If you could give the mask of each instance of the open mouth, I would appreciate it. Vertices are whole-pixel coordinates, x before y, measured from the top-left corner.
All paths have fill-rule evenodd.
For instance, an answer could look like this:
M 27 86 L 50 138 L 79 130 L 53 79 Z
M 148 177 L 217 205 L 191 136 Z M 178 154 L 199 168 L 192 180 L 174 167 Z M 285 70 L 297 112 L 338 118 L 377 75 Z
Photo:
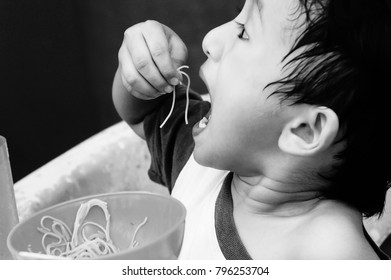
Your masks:
M 209 93 L 210 94 L 205 97 L 204 95 L 204 100 L 211 102 L 210 89 L 208 84 L 205 78 L 204 70 L 205 64 L 203 64 L 200 68 L 199 72 L 199 76 L 206 86 Z M 206 115 L 198 122 L 198 127 L 199 129 L 203 129 L 206 128 L 211 118 L 211 108 Z

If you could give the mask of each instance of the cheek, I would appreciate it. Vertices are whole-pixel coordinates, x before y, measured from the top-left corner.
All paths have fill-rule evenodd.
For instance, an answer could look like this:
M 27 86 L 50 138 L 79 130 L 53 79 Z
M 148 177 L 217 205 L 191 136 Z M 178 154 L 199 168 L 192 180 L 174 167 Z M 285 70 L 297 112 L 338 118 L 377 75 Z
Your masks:
M 215 106 L 212 113 L 212 118 L 208 126 L 212 137 L 211 138 L 216 140 L 217 146 L 227 150 L 227 153 L 233 153 L 242 149 L 242 148 L 250 148 L 250 146 L 246 145 L 254 141 L 253 135 L 258 133 L 260 110 L 259 97 L 257 101 L 249 97 L 253 97 L 247 91 L 245 94 L 237 94 L 237 92 L 227 92 L 226 95 L 217 97 L 215 101 Z
M 212 117 L 211 128 L 220 132 L 224 136 L 228 135 L 227 140 L 230 144 L 248 148 L 252 154 L 258 149 L 266 148 L 275 144 L 281 129 L 280 107 L 278 99 L 273 96 L 267 99 L 265 94 L 256 88 L 252 88 L 248 86 L 241 92 L 231 92 L 233 95 L 227 95 L 222 98 L 216 98 L 216 110 L 214 110 L 215 115 Z M 215 117 L 215 123 L 212 122 Z M 234 149 L 235 147 L 230 147 Z
M 254 55 L 251 60 L 247 58 L 252 56 L 246 56 L 247 59 L 235 59 L 222 63 L 218 72 L 217 71 L 216 79 L 215 90 L 219 92 L 225 92 L 228 90 L 239 92 L 247 91 L 256 92 L 257 95 L 266 95 L 270 90 L 264 91 L 267 85 L 282 78 L 282 65 L 277 57 L 264 55 L 258 53 Z

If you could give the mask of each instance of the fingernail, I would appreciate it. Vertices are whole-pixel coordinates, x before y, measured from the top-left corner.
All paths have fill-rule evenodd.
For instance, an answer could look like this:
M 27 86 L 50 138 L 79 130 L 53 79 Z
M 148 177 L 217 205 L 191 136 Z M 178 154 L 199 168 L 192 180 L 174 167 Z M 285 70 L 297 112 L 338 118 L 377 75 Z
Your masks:
M 170 84 L 174 86 L 178 85 L 179 84 L 179 80 L 177 78 L 173 78 L 170 80 Z
M 169 93 L 173 91 L 173 87 L 168 85 L 168 86 L 165 87 L 164 91 L 167 93 Z

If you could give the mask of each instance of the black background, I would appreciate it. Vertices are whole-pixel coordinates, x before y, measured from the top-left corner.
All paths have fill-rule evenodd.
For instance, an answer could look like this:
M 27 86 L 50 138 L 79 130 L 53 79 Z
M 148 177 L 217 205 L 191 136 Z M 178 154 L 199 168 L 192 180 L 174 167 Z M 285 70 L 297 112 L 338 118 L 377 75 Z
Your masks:
M 112 81 L 117 65 L 117 53 L 122 41 L 123 33 L 127 27 L 144 20 L 155 19 L 173 28 L 188 46 L 190 68 L 187 72 L 191 75 L 193 88 L 201 93 L 207 91 L 198 76 L 199 67 L 206 58 L 201 49 L 202 39 L 209 30 L 231 19 L 235 16 L 239 0 L 210 0 L 200 1 L 178 0 L 0 0 L 0 79 L 1 83 L 0 116 L 0 135 L 6 137 L 9 150 L 14 181 L 18 180 L 99 131 L 112 125 L 120 120 L 113 107 L 111 96 Z

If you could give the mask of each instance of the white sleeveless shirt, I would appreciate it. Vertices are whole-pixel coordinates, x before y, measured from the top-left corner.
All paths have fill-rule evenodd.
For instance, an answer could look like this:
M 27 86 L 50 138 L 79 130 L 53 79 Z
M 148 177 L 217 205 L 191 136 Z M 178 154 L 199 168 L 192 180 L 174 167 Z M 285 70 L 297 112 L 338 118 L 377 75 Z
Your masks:
M 220 249 L 216 235 L 215 224 L 215 203 L 225 178 L 229 172 L 206 167 L 199 165 L 194 159 L 192 154 L 178 177 L 172 192 L 172 196 L 176 198 L 182 202 L 186 208 L 187 212 L 186 216 L 184 237 L 179 259 L 189 259 L 193 260 L 202 259 L 226 259 Z

